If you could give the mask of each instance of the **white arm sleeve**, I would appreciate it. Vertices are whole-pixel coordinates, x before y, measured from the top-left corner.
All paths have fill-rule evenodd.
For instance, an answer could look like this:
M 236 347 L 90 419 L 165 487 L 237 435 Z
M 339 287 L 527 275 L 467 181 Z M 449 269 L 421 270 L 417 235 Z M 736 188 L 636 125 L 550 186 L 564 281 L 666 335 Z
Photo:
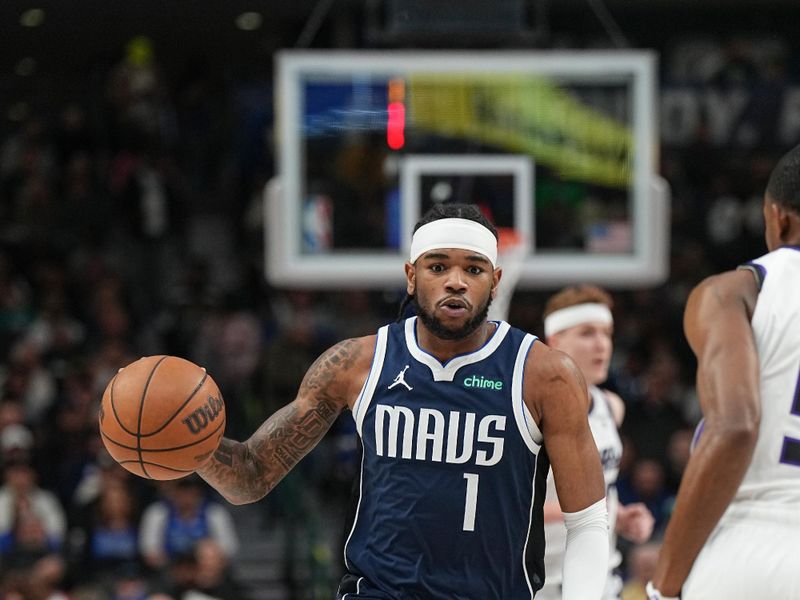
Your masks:
M 562 592 L 562 600 L 600 600 L 608 576 L 609 554 L 608 518 L 605 497 L 585 509 L 574 513 L 564 513 L 564 519 L 567 530 L 567 538 L 563 569 Z

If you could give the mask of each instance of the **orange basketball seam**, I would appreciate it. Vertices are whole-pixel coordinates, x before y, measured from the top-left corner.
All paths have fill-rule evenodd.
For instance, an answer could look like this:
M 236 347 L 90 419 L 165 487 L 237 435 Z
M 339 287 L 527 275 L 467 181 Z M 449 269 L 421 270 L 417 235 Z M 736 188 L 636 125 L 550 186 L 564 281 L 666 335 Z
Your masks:
M 119 464 L 130 472 L 150 480 L 166 480 L 179 478 L 196 471 L 211 454 L 224 434 L 227 423 L 224 402 L 212 376 L 199 366 L 179 357 L 161 354 L 143 357 L 113 375 L 103 396 L 99 417 L 103 416 L 103 408 L 113 416 L 113 422 L 100 420 L 99 434 L 105 446 Z M 167 365 L 163 377 L 157 374 L 161 364 L 168 358 L 176 359 Z M 202 371 L 198 380 L 198 368 Z
M 131 435 L 136 435 L 136 433 L 132 431 L 127 428 L 119 417 L 116 408 L 114 400 L 114 386 L 118 373 L 113 378 L 111 382 L 110 399 L 111 408 L 117 422 L 122 430 Z
M 100 432 L 102 436 L 110 442 L 123 449 L 135 451 L 139 452 L 140 454 L 144 452 L 164 452 L 184 449 L 198 444 L 210 438 L 226 425 L 226 419 L 223 419 L 213 431 L 212 431 L 206 436 L 191 443 L 180 446 L 161 448 L 156 448 L 152 449 L 148 448 L 142 448 L 126 445 L 114 439 L 101 430 Z
M 110 400 L 111 408 L 116 420 L 120 427 L 124 432 L 134 436 L 138 435 L 137 432 L 128 429 L 119 417 L 117 412 L 115 403 L 114 398 L 114 387 L 115 381 L 119 372 L 115 374 L 111 381 Z M 164 360 L 168 356 L 164 356 L 161 360 Z
M 200 381 L 188 397 L 175 412 L 172 416 L 171 416 L 157 429 L 148 433 L 138 433 L 142 437 L 149 437 L 157 434 L 167 427 L 170 423 L 192 399 L 195 395 L 203 386 L 208 377 L 207 372 L 204 372 Z
M 149 473 L 147 473 L 142 456 L 141 439 L 141 429 L 144 405 L 146 394 L 155 372 L 161 363 L 168 357 L 163 355 L 155 364 L 150 372 L 143 388 L 139 406 L 138 420 L 136 437 L 137 441 L 137 451 L 139 458 L 140 466 L 144 474 L 148 477 L 150 477 Z
M 194 469 L 181 469 L 164 465 L 157 463 L 148 461 L 144 461 L 146 464 L 164 469 L 182 473 L 190 473 L 194 472 Z M 124 460 L 119 462 L 120 465 L 131 463 L 138 463 L 143 462 L 135 459 L 134 459 L 130 459 L 128 460 Z M 148 478 L 153 479 L 150 475 L 147 475 Z M 146 471 L 142 470 L 147 474 Z

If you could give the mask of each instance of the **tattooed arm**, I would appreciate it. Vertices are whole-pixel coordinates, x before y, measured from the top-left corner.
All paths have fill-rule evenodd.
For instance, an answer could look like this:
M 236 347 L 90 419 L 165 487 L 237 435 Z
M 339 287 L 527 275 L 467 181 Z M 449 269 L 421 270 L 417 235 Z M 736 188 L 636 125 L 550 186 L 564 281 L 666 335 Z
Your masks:
M 365 381 L 371 364 L 375 336 L 342 341 L 323 353 L 307 371 L 295 400 L 269 417 L 245 443 L 224 438 L 215 454 L 198 472 L 201 477 L 233 504 L 243 504 L 257 501 L 271 491 L 286 474 L 319 442 L 342 411 L 354 401 Z

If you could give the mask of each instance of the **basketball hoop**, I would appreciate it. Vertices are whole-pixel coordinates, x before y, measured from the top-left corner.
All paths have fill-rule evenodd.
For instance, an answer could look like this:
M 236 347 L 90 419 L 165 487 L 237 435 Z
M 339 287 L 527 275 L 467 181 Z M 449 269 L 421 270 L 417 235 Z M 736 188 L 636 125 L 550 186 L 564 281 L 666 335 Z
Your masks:
M 502 268 L 502 278 L 496 295 L 489 309 L 488 317 L 492 320 L 507 320 L 512 297 L 523 270 L 524 260 L 528 253 L 528 249 L 523 234 L 517 229 L 510 227 L 499 227 L 498 232 L 498 267 Z

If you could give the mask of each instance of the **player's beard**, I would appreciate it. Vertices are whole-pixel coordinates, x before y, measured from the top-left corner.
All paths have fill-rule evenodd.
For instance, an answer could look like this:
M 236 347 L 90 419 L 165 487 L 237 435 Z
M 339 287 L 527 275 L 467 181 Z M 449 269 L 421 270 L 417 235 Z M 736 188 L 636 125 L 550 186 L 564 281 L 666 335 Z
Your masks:
M 474 316 L 457 329 L 452 329 L 448 328 L 435 316 L 433 312 L 429 312 L 422 307 L 418 300 L 417 290 L 415 290 L 411 302 L 419 319 L 428 330 L 441 339 L 450 340 L 460 340 L 466 338 L 474 332 L 486 321 L 488 314 L 488 310 L 492 301 L 492 296 L 489 294 L 485 303 L 476 312 Z

